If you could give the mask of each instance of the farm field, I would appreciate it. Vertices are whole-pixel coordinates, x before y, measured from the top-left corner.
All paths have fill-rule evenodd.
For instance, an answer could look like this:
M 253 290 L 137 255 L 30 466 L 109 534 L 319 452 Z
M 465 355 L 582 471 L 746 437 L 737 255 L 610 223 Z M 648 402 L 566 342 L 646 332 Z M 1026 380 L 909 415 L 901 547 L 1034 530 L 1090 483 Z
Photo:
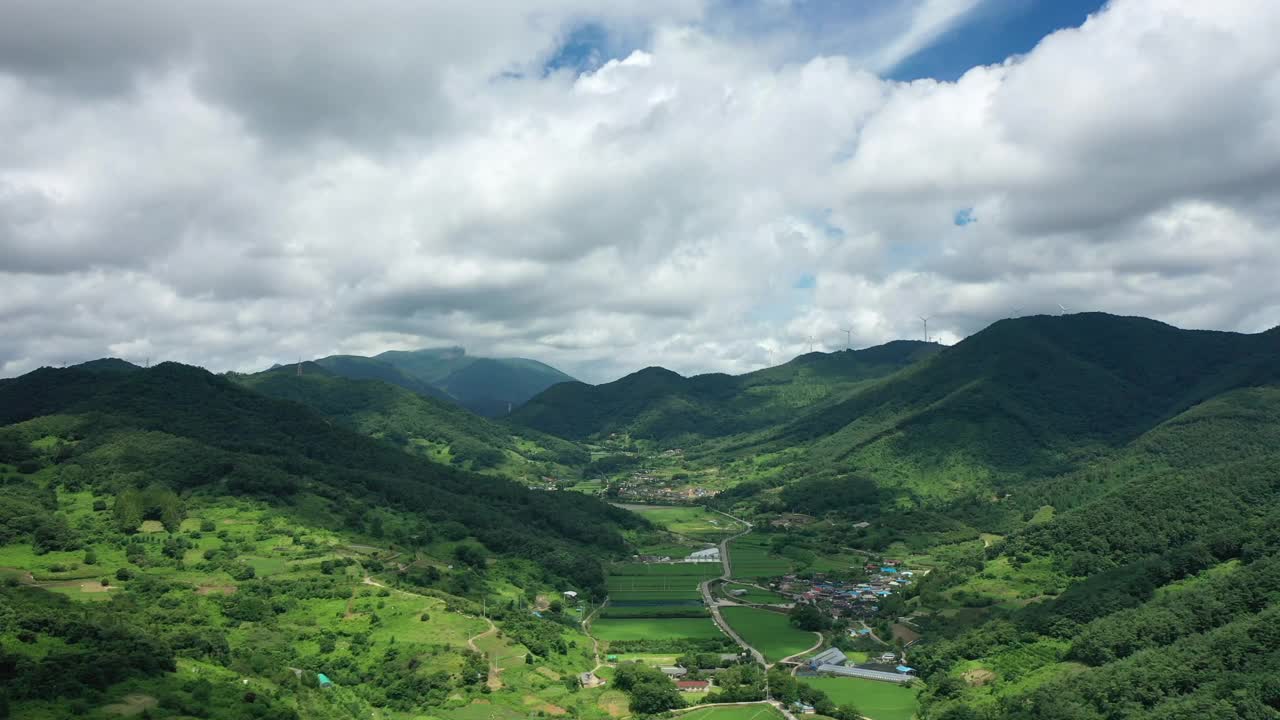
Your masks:
M 724 637 L 711 618 L 700 617 L 696 618 L 604 618 L 592 622 L 592 634 L 601 640 L 608 641 L 684 638 L 702 639 Z
M 720 574 L 720 565 L 715 563 L 697 564 L 651 564 L 629 563 L 614 566 L 606 582 L 611 602 L 600 615 L 605 618 L 634 617 L 694 617 L 705 616 L 707 612 L 702 603 L 698 585 L 702 580 Z
M 723 587 L 723 595 L 730 599 L 742 602 L 760 604 L 778 604 L 790 601 L 786 598 L 777 593 L 750 586 L 731 583 L 726 583 Z M 746 590 L 746 594 L 738 595 L 730 594 L 735 590 Z
M 741 524 L 721 514 L 707 510 L 701 507 L 683 506 L 659 506 L 627 505 L 626 508 L 640 514 L 651 522 L 675 534 L 708 542 L 714 542 L 743 530 Z
M 749 535 L 732 541 L 729 546 L 729 551 L 732 576 L 736 578 L 751 579 L 777 576 L 792 570 L 792 564 L 789 559 L 769 553 L 766 541 Z
M 727 623 L 748 642 L 761 652 L 769 662 L 775 662 L 813 646 L 818 642 L 817 633 L 798 630 L 790 625 L 788 615 L 750 607 L 722 607 L 721 613 Z
M 859 678 L 805 678 L 803 682 L 826 693 L 836 705 L 852 704 L 864 715 L 874 720 L 910 720 L 915 716 L 916 702 L 916 693 L 914 689 L 886 682 L 881 682 Z
M 702 708 L 676 716 L 684 720 L 778 720 L 782 717 L 780 712 L 771 705 L 764 703 Z

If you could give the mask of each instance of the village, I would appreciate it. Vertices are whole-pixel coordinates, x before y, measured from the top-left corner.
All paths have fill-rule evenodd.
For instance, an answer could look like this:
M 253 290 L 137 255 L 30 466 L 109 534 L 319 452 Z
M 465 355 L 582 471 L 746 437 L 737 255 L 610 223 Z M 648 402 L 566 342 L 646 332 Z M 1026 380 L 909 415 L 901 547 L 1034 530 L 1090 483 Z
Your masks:
M 870 618 L 878 612 L 880 601 L 911 585 L 916 572 L 906 569 L 898 560 L 886 559 L 880 562 L 866 563 L 863 567 L 866 577 L 858 580 L 829 578 L 826 573 L 816 573 L 806 578 L 790 574 L 769 581 L 769 587 L 796 602 L 815 605 L 832 619 L 849 618 Z

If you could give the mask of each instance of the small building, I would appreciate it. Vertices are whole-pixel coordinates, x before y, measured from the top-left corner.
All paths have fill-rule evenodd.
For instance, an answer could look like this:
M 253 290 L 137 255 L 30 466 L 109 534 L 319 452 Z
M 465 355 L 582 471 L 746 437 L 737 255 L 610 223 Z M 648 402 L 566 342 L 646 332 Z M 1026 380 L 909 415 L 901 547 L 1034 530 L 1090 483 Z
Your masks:
M 887 663 L 894 662 L 896 659 L 896 655 L 892 653 L 883 653 L 879 658 L 880 662 Z
M 730 591 L 729 595 L 736 597 L 741 597 L 746 595 L 748 591 L 747 589 L 735 589 Z
M 582 688 L 592 688 L 600 685 L 602 681 L 590 671 L 579 673 L 578 680 Z
M 677 681 L 675 686 L 682 692 L 707 692 L 710 688 L 710 682 L 703 680 L 690 680 L 686 681 Z
M 847 661 L 847 657 L 840 649 L 832 647 L 825 650 L 810 658 L 809 663 L 810 667 L 814 669 L 822 665 L 843 665 Z
M 571 602 L 576 602 L 578 597 L 578 592 L 570 590 L 568 591 L 564 591 L 562 594 L 565 600 Z
M 805 703 L 797 700 L 791 704 L 791 708 L 794 713 L 807 714 L 813 714 L 817 711 L 814 706 Z
M 712 547 L 693 552 L 686 558 L 686 562 L 720 562 L 720 551 L 718 547 Z
M 617 662 L 619 656 L 615 654 L 610 654 L 606 656 L 606 662 Z
M 895 667 L 897 672 L 906 674 L 914 672 L 914 668 L 900 664 Z
M 329 677 L 323 673 L 318 673 L 317 678 L 318 684 L 321 689 L 330 689 L 335 686 Z
M 663 673 L 670 677 L 675 678 L 686 676 L 688 672 L 686 668 L 678 666 L 664 666 L 660 668 Z

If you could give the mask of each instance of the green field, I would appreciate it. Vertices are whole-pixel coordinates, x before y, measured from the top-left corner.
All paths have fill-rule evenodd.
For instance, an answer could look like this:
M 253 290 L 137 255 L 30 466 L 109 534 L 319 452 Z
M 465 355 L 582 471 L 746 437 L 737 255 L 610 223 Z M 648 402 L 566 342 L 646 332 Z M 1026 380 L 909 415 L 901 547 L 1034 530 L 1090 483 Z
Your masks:
M 782 717 L 780 712 L 771 705 L 763 703 L 754 704 L 701 708 L 676 716 L 684 720 L 778 720 Z
M 720 572 L 720 564 L 654 564 L 626 563 L 613 566 L 606 582 L 611 602 L 601 613 L 601 618 L 640 617 L 703 617 L 707 615 L 698 586 L 703 579 L 717 576 Z
M 916 693 L 914 689 L 886 682 L 881 682 L 860 678 L 805 678 L 803 682 L 826 693 L 836 705 L 852 704 L 864 715 L 875 720 L 910 720 L 915 716 L 916 702 Z
M 601 640 L 609 641 L 684 638 L 716 638 L 724 636 L 710 618 L 642 618 L 616 619 L 604 618 L 591 623 L 592 634 Z
M 726 622 L 750 644 L 760 651 L 769 662 L 774 662 L 812 647 L 819 639 L 816 633 L 799 630 L 791 626 L 787 615 L 760 609 L 747 607 L 725 607 L 720 610 Z
M 767 541 L 756 537 L 745 536 L 730 543 L 729 552 L 733 577 L 749 579 L 777 576 L 789 572 L 793 567 L 791 561 L 787 558 L 771 554 L 768 550 Z
M 628 509 L 638 513 L 654 524 L 676 534 L 691 538 L 712 542 L 742 531 L 743 525 L 721 514 L 700 507 L 684 506 L 654 506 L 626 505 Z
M 777 593 L 750 586 L 731 583 L 726 583 L 723 587 L 723 594 L 726 598 L 740 602 L 759 604 L 777 604 L 790 601 L 786 598 Z M 734 595 L 730 592 L 734 590 L 747 590 L 744 595 Z

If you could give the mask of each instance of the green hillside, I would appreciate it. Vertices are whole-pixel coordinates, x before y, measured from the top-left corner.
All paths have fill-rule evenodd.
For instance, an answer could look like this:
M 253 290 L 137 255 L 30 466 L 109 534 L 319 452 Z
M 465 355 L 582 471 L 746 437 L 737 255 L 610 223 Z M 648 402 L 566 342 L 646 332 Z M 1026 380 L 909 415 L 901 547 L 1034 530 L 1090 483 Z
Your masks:
M 379 379 L 353 380 L 321 363 L 304 363 L 302 375 L 294 365 L 251 375 L 233 375 L 234 381 L 269 396 L 300 402 L 363 434 L 390 441 L 408 451 L 471 470 L 512 478 L 572 475 L 588 461 L 590 457 L 572 443 L 528 429 L 517 430 L 475 414 L 451 402 L 436 399 L 404 388 L 400 383 L 390 384 Z
M 946 606 L 949 598 L 983 610 L 984 621 L 966 630 L 938 615 L 925 623 L 938 637 L 915 651 L 912 664 L 922 669 L 930 687 L 924 701 L 929 717 L 1054 718 L 1280 717 L 1280 637 L 1275 632 L 1280 604 L 1280 386 L 1232 390 L 1172 418 L 1087 470 L 1030 485 L 1023 506 L 1054 502 L 1058 511 L 1047 521 L 1029 523 L 989 549 L 976 574 L 955 569 L 933 576 L 915 600 L 920 608 Z
M 882 487 L 900 488 L 921 500 L 949 500 L 964 495 L 1003 494 L 1027 479 L 1065 474 L 1108 454 L 1180 412 L 1228 390 L 1280 380 L 1280 331 L 1255 335 L 1181 330 L 1155 321 L 1098 314 L 1004 320 L 906 370 L 852 393 L 848 398 L 727 446 L 726 454 L 779 453 L 789 456 L 808 478 L 861 476 Z
M 805 410 L 834 403 L 865 384 L 899 370 L 938 351 L 940 346 L 923 342 L 899 341 L 864 350 L 805 354 L 788 363 L 739 376 L 709 374 L 686 378 L 663 368 L 647 368 L 611 383 L 593 386 L 582 383 L 563 383 L 545 391 L 512 413 L 512 421 L 573 440 L 604 436 L 617 432 L 640 438 L 668 441 L 725 436 L 777 426 Z
M 499 650 L 530 658 L 505 678 L 513 690 L 492 697 L 518 708 L 551 685 L 536 669 L 556 676 L 591 668 L 590 642 L 570 616 L 539 619 L 528 610 L 535 597 L 570 587 L 597 599 L 605 593 L 603 564 L 625 550 L 620 531 L 645 524 L 635 516 L 577 494 L 532 492 L 513 483 L 432 463 L 366 437 L 295 402 L 271 398 L 196 368 L 169 363 L 129 373 L 44 369 L 0 383 L 0 676 L 0 710 L 12 717 L 340 718 L 381 713 L 462 712 L 474 698 L 488 697 L 484 657 L 468 651 L 468 638 L 485 633 L 482 606 L 505 632 Z M 341 404 L 343 388 L 391 388 L 383 383 L 342 381 L 329 388 Z M 286 370 L 274 376 L 324 384 L 323 370 L 307 366 L 302 379 Z M 583 713 L 602 715 L 593 696 L 582 696 Z M 316 687 L 319 672 L 334 682 L 332 690 Z
M 451 400 L 448 393 L 424 381 L 407 374 L 391 364 L 363 356 L 343 355 L 334 355 L 316 360 L 315 364 L 335 375 L 356 380 L 377 380 L 395 385 L 423 396 L 445 400 Z

